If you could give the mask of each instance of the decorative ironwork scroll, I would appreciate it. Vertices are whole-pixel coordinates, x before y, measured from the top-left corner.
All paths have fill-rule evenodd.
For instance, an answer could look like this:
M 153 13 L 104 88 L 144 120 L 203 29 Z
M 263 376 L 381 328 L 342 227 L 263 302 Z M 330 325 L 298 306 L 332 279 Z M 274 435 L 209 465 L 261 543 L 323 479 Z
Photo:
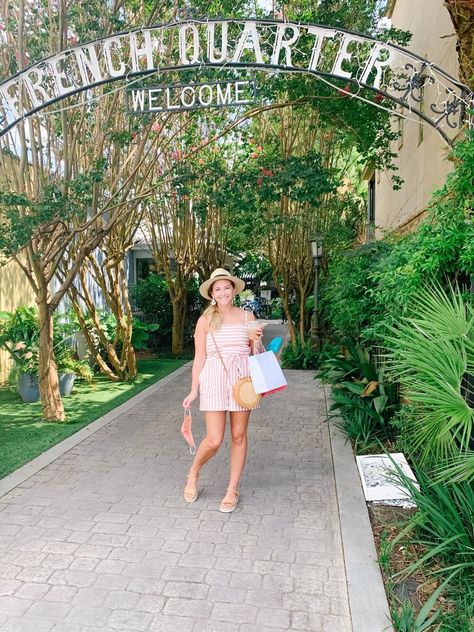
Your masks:
M 0 137 L 21 120 L 45 109 L 56 101 L 111 81 L 128 80 L 135 77 L 196 68 L 250 68 L 266 71 L 302 72 L 318 76 L 326 80 L 340 79 L 373 91 L 392 100 L 416 114 L 439 131 L 448 144 L 459 129 L 473 105 L 473 96 L 469 89 L 434 64 L 400 47 L 350 31 L 317 25 L 272 20 L 194 19 L 185 14 L 181 21 L 120 33 L 95 41 L 78 45 L 30 66 L 0 85 Z

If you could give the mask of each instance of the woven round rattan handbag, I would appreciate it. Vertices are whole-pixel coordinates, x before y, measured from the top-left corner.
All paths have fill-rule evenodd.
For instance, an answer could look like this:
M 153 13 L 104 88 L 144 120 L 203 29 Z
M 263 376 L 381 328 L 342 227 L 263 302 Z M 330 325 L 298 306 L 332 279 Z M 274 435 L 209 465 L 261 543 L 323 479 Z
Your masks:
M 256 394 L 251 378 L 248 377 L 239 379 L 233 386 L 233 397 L 237 404 L 242 407 L 248 409 L 254 409 L 259 405 L 261 398 L 261 394 Z
M 233 397 L 237 404 L 243 408 L 250 409 L 250 410 L 255 408 L 259 405 L 262 395 L 256 393 L 250 377 L 239 378 L 233 385 L 232 390 Z M 214 342 L 214 344 L 229 380 L 230 382 L 230 377 L 215 340 L 212 332 L 210 332 Z

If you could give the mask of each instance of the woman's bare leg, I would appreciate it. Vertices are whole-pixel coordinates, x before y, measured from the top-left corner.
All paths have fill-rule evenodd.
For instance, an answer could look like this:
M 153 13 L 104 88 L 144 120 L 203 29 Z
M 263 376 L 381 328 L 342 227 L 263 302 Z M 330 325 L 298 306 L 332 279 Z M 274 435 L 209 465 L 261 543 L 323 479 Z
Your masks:
M 231 506 L 235 503 L 237 490 L 242 472 L 245 464 L 247 452 L 247 430 L 250 411 L 236 411 L 230 413 L 231 423 L 231 439 L 230 462 L 230 478 L 227 492 L 222 504 L 223 508 Z
M 196 492 L 198 475 L 203 465 L 215 455 L 223 441 L 225 429 L 226 411 L 209 411 L 205 412 L 206 436 L 202 441 L 198 448 L 192 465 L 189 472 L 184 494 L 192 497 Z

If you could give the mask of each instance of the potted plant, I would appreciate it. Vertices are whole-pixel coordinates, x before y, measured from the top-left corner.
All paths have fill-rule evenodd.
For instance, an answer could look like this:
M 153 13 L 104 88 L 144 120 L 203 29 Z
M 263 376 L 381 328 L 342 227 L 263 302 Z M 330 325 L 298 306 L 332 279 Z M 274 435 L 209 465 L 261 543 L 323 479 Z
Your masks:
M 20 307 L 14 312 L 0 312 L 0 347 L 6 350 L 14 360 L 13 376 L 16 380 L 18 393 L 24 402 L 31 403 L 38 401 L 40 397 L 38 379 L 38 358 L 39 348 L 38 344 L 39 334 L 37 315 L 35 308 L 29 307 Z
M 38 377 L 38 346 L 33 346 L 27 347 L 24 342 L 19 342 L 14 346 L 12 356 L 15 362 L 15 366 L 14 371 L 17 377 L 16 382 L 17 390 L 23 402 L 28 403 L 34 403 L 39 401 L 40 397 Z
M 6 350 L 13 359 L 14 364 L 9 380 L 12 384 L 16 383 L 16 387 L 23 401 L 32 403 L 39 400 L 38 370 L 39 338 L 38 315 L 35 307 L 21 307 L 13 312 L 0 312 L 0 347 Z M 54 330 L 54 352 L 58 373 L 60 392 L 63 397 L 70 394 L 77 376 L 88 381 L 92 381 L 92 371 L 86 362 L 81 362 L 75 358 L 73 348 L 67 341 L 71 338 L 70 331 L 71 326 L 66 323 L 58 323 Z
M 74 357 L 74 352 L 72 347 L 66 343 L 63 338 L 55 344 L 54 348 L 55 358 L 57 366 L 59 381 L 60 395 L 67 396 L 71 394 L 75 381 L 77 376 L 91 383 L 93 375 L 89 364 L 85 361 L 81 361 Z

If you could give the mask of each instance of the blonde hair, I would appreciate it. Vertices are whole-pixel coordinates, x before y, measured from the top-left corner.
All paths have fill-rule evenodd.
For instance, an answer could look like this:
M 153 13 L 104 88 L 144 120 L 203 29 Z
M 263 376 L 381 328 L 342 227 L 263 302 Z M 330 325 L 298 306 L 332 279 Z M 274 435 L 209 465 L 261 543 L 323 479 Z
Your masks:
M 209 330 L 217 330 L 221 328 L 222 322 L 222 315 L 218 308 L 217 304 L 213 305 L 212 303 L 204 310 L 203 315 L 208 321 Z M 210 295 L 212 291 L 213 283 L 208 290 L 208 295 Z M 234 282 L 230 281 L 231 284 L 235 290 Z

